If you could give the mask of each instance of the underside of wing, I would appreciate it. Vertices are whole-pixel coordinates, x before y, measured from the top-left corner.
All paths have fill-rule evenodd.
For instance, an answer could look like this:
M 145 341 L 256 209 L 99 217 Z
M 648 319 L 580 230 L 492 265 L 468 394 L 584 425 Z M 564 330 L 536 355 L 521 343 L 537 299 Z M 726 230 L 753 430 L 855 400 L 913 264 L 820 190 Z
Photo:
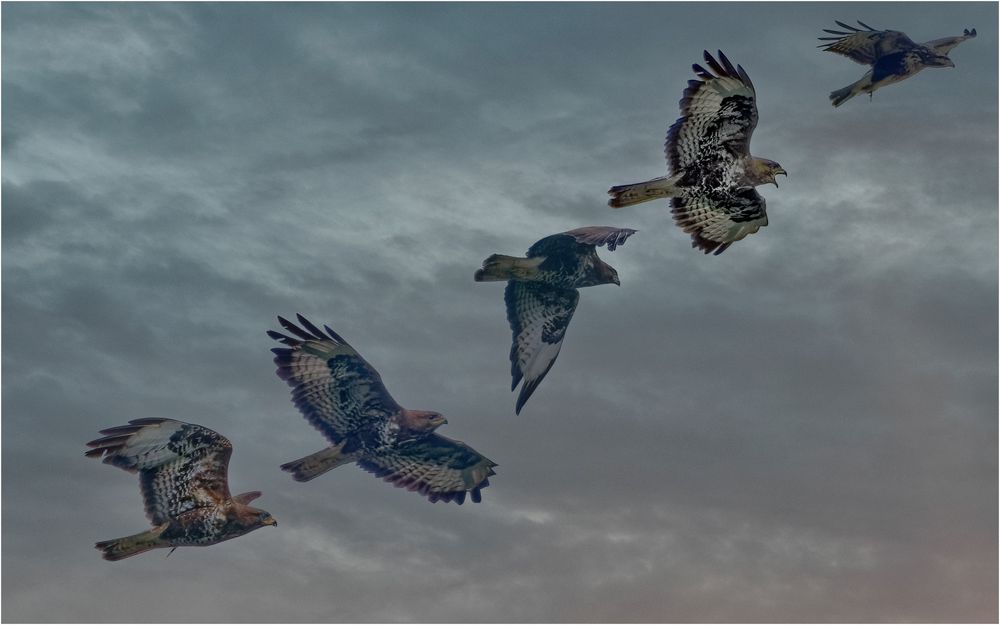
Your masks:
M 676 224 L 692 236 L 692 246 L 707 253 L 720 254 L 735 242 L 767 225 L 767 218 L 765 210 L 765 200 L 753 188 L 745 187 L 731 193 L 718 191 L 696 196 L 672 198 L 672 211 Z
M 120 426 L 100 431 L 106 436 L 87 443 L 92 449 L 85 454 L 91 457 L 103 456 L 103 462 L 120 467 L 131 472 L 139 472 L 146 511 L 152 523 L 157 525 L 192 509 L 219 505 L 230 498 L 227 478 L 228 464 L 232 451 L 231 443 L 217 432 L 199 425 L 166 419 L 136 419 L 126 426 Z
M 397 413 L 400 408 L 385 387 L 378 372 L 366 361 L 341 337 L 327 326 L 322 331 L 299 314 L 300 327 L 283 318 L 277 317 L 282 326 L 291 336 L 268 330 L 268 336 L 290 347 L 272 349 L 275 355 L 276 374 L 292 387 L 292 400 L 303 416 L 333 444 L 340 444 L 349 435 Z
M 540 283 L 510 281 L 505 290 L 505 299 L 508 319 L 513 337 L 510 355 L 512 379 L 511 391 L 524 379 L 524 383 L 516 403 L 516 413 L 518 413 L 553 365 L 559 353 L 566 330 L 578 303 L 579 295 L 578 290 L 557 288 Z
M 708 70 L 697 64 L 692 66 L 699 80 L 690 80 L 680 102 L 681 115 L 669 129 L 666 139 L 665 152 L 672 171 L 676 172 L 707 162 L 729 161 L 749 154 L 749 143 L 758 118 L 754 86 L 741 66 L 734 66 L 720 50 L 718 62 L 705 50 L 704 55 Z
M 976 29 L 965 29 L 962 36 L 956 36 L 940 38 L 927 42 L 922 45 L 933 50 L 937 54 L 945 55 L 952 49 L 961 43 L 969 39 L 977 36 Z
M 494 475 L 495 463 L 465 444 L 436 434 L 430 435 L 404 442 L 397 446 L 380 453 L 365 457 L 358 462 L 359 466 L 393 484 L 424 495 L 432 502 L 436 501 L 463 503 L 468 492 L 473 502 L 481 502 L 480 490 L 489 485 L 488 477 Z
M 872 65 L 881 57 L 913 48 L 917 45 L 903 32 L 890 30 L 877 30 L 859 21 L 857 22 L 864 30 L 836 21 L 838 25 L 845 30 L 840 31 L 827 29 L 822 29 L 832 36 L 818 38 L 826 42 L 817 46 L 827 51 L 842 55 L 858 63 L 866 65 Z
M 587 226 L 568 231 L 563 234 L 573 237 L 577 243 L 599 247 L 606 244 L 608 251 L 614 251 L 617 246 L 623 245 L 627 238 L 637 231 L 633 229 L 609 227 L 607 226 Z

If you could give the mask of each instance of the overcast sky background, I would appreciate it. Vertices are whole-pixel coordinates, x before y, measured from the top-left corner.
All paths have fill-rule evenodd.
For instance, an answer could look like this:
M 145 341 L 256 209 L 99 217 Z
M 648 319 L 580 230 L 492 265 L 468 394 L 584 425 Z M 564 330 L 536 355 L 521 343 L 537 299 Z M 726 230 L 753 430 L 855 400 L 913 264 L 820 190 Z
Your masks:
M 997 620 L 997 385 L 998 77 L 995 3 L 795 4 L 2 4 L 3 620 L 12 621 L 991 621 Z M 296 311 L 336 329 L 376 367 L 401 405 L 444 412 L 443 434 L 466 442 L 501 464 L 480 505 L 435 505 L 347 466 L 300 485 L 277 465 L 321 449 L 325 442 L 296 412 L 274 370 L 266 330 Z M 751 147 L 789 170 L 779 189 L 763 187 L 771 224 L 716 258 L 694 251 L 662 201 L 615 212 L 605 206 L 607 187 L 664 174 L 663 136 L 678 114 L 677 101 L 704 49 L 722 49 L 752 75 L 761 117 Z M 230 479 L 234 492 L 256 489 L 280 525 L 208 548 L 150 552 L 115 564 L 103 561 L 92 543 L 147 529 L 136 477 L 82 456 L 98 430 L 140 417 L 171 417 L 212 427 L 234 442 Z M 589 224 L 638 228 L 624 247 L 600 255 L 620 272 L 622 285 L 585 288 L 558 361 L 519 417 L 513 414 L 502 284 L 474 284 L 472 274 L 490 253 L 520 254 L 544 236 Z M 861 77 L 865 68 L 815 47 L 835 19 L 903 30 L 919 42 L 978 28 L 979 36 L 951 51 L 956 69 L 935 69 L 833 109 L 826 94 Z

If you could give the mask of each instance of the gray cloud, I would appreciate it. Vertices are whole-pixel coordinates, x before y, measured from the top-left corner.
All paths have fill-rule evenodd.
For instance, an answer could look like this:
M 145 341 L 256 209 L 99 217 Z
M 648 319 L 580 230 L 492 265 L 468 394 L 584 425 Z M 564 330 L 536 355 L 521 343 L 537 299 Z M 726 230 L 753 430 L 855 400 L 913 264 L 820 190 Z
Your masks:
M 875 4 L 3 4 L 3 618 L 15 622 L 306 622 L 995 621 L 997 616 L 997 76 L 996 5 L 967 3 Z M 324 446 L 321 436 L 296 414 L 270 360 L 275 316 L 297 312 L 335 328 L 375 366 L 400 404 L 446 413 L 445 435 L 464 440 L 501 464 L 482 505 L 435 506 L 349 467 L 299 485 L 276 467 Z M 662 142 L 693 62 L 719 47 L 750 72 L 761 98 L 753 152 L 779 160 L 791 174 L 779 189 L 764 188 L 771 224 L 716 258 L 694 252 L 662 202 L 614 212 L 604 205 L 607 186 L 664 174 Z M 136 478 L 81 455 L 98 430 L 144 416 L 174 417 L 215 428 L 235 443 L 230 477 L 235 492 L 254 489 L 281 524 L 210 548 L 149 553 L 114 565 L 101 561 L 92 543 L 145 528 Z M 557 363 L 519 417 L 513 414 L 502 284 L 474 284 L 471 275 L 489 253 L 520 253 L 542 236 L 591 223 L 639 228 L 624 247 L 601 256 L 619 270 L 623 286 L 586 289 Z M 951 52 L 957 68 L 933 70 L 833 110 L 825 94 L 858 78 L 864 68 L 814 48 L 821 27 L 857 19 L 926 40 L 978 26 L 980 35 Z

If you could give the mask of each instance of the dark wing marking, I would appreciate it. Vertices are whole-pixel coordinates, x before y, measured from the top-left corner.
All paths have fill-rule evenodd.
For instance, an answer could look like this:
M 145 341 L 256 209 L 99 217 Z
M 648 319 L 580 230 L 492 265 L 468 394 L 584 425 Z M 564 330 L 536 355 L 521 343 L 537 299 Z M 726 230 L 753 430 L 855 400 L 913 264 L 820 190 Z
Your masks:
M 572 236 L 578 243 L 586 245 L 601 246 L 606 244 L 609 251 L 614 251 L 618 245 L 623 245 L 627 238 L 637 231 L 633 229 L 609 227 L 605 226 L 587 226 L 568 231 L 562 234 Z
M 348 435 L 370 427 L 373 421 L 381 421 L 402 410 L 384 386 L 378 372 L 366 361 L 341 337 L 328 327 L 324 326 L 325 333 L 298 314 L 298 320 L 305 330 L 281 317 L 277 317 L 283 328 L 294 336 L 289 336 L 273 331 L 267 331 L 270 337 L 291 347 L 273 349 L 277 375 L 292 387 L 292 400 L 303 416 L 333 444 L 340 444 Z
M 86 443 L 92 449 L 86 452 L 87 457 L 103 457 L 103 462 L 140 474 L 140 481 L 147 515 L 154 525 L 158 525 L 193 509 L 219 506 L 230 499 L 227 477 L 228 464 L 232 451 L 231 442 L 220 434 L 202 426 L 168 419 L 139 419 L 130 421 L 130 425 L 115 427 L 100 431 L 105 437 Z
M 703 195 L 672 198 L 672 211 L 676 224 L 692 235 L 692 246 L 709 253 L 721 254 L 733 242 L 741 239 L 767 225 L 767 218 L 765 210 L 765 200 L 752 188 L 744 187 L 734 191 L 713 191 Z
M 464 503 L 466 493 L 470 492 L 472 501 L 481 502 L 480 490 L 489 485 L 488 477 L 494 475 L 495 463 L 463 443 L 433 433 L 426 436 L 405 441 L 398 445 L 367 456 L 357 462 L 360 467 L 393 484 L 424 495 L 432 502 L 438 501 Z
M 952 49 L 966 40 L 977 36 L 976 29 L 969 30 L 965 29 L 963 35 L 936 39 L 922 44 L 923 46 L 933 50 L 936 54 L 945 55 Z
M 511 390 L 515 389 L 523 377 L 524 382 L 516 404 L 517 414 L 553 365 L 559 353 L 566 330 L 579 300 L 579 292 L 574 289 L 563 289 L 535 282 L 509 281 L 505 291 L 505 300 L 507 307 L 507 314 L 513 337 L 510 355 L 512 380 Z
M 891 76 L 897 76 L 899 80 L 911 76 L 925 67 L 924 58 L 924 51 L 915 48 L 907 51 L 887 55 L 878 59 L 873 66 L 871 77 L 873 83 L 878 83 Z
M 866 65 L 872 65 L 880 58 L 887 55 L 908 50 L 918 46 L 906 34 L 899 31 L 885 30 L 876 30 L 859 21 L 857 23 L 867 30 L 862 30 L 837 21 L 838 25 L 846 31 L 838 31 L 827 29 L 822 30 L 835 36 L 829 37 L 820 37 L 819 40 L 828 42 L 817 46 L 827 51 L 842 55 L 858 63 Z
M 720 50 L 718 62 L 705 50 L 704 57 L 710 71 L 697 64 L 692 66 L 699 80 L 690 80 L 680 102 L 681 115 L 670 128 L 666 137 L 665 152 L 672 171 L 676 172 L 693 166 L 699 169 L 714 169 L 730 165 L 736 157 L 749 155 L 749 143 L 758 119 L 754 87 L 749 77 L 740 65 L 735 67 Z

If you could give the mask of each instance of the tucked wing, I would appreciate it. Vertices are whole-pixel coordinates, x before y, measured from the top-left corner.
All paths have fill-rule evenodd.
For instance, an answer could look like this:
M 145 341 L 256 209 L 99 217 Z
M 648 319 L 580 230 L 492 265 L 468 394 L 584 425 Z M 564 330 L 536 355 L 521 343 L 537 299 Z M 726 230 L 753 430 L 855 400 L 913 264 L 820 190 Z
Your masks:
M 562 233 L 571 237 L 579 244 L 598 246 L 606 245 L 609 251 L 614 251 L 618 245 L 623 245 L 627 238 L 637 231 L 633 229 L 623 228 L 617 228 L 605 226 L 591 226 L 587 227 L 582 227 Z
M 467 491 L 473 502 L 481 502 L 480 490 L 489 485 L 488 477 L 494 475 L 495 463 L 463 443 L 433 433 L 423 437 L 406 441 L 398 445 L 375 454 L 369 455 L 358 461 L 359 466 L 393 484 L 424 495 L 432 502 L 438 501 L 464 503 Z
M 294 336 L 268 331 L 270 337 L 290 347 L 273 349 L 277 375 L 292 387 L 292 400 L 303 416 L 333 444 L 341 444 L 348 435 L 371 426 L 374 421 L 383 421 L 402 410 L 386 389 L 377 371 L 366 361 L 341 337 L 328 327 L 320 330 L 299 314 L 298 319 L 303 329 L 283 318 L 277 317 L 283 328 Z
M 965 28 L 963 36 L 956 36 L 937 39 L 927 42 L 922 45 L 933 50 L 936 54 L 945 55 L 952 49 L 966 40 L 978 36 L 975 29 L 970 30 Z
M 702 250 L 706 253 L 720 254 L 734 242 L 741 239 L 767 225 L 767 218 L 765 210 L 765 200 L 753 188 L 743 187 L 732 192 L 719 190 L 696 196 L 672 198 L 672 211 L 676 224 L 692 235 L 692 246 Z
M 735 67 L 720 50 L 718 62 L 705 50 L 704 55 L 709 71 L 696 64 L 692 66 L 699 80 L 690 80 L 680 102 L 682 116 L 671 126 L 666 137 L 665 152 L 672 171 L 694 168 L 704 171 L 727 167 L 738 157 L 749 155 L 749 143 L 758 119 L 754 86 L 741 66 Z
M 834 36 L 828 37 L 820 37 L 819 40 L 828 42 L 817 46 L 827 51 L 842 55 L 858 63 L 866 65 L 872 65 L 880 58 L 887 55 L 905 51 L 917 46 L 906 34 L 899 31 L 887 30 L 876 30 L 858 20 L 858 23 L 864 30 L 836 21 L 845 30 L 841 31 L 826 29 L 822 30 Z
M 92 449 L 86 452 L 87 457 L 103 457 L 103 462 L 140 474 L 140 481 L 147 515 L 155 526 L 197 508 L 215 507 L 230 499 L 227 474 L 232 449 L 230 441 L 216 432 L 203 426 L 167 419 L 138 419 L 130 421 L 128 425 L 102 430 L 104 437 L 87 443 Z
M 535 282 L 510 281 L 505 290 L 508 320 L 513 334 L 513 340 L 510 354 L 513 391 L 522 380 L 525 380 L 515 406 L 517 414 L 551 368 L 559 353 L 566 330 L 579 300 L 579 292 L 574 289 L 562 289 Z

